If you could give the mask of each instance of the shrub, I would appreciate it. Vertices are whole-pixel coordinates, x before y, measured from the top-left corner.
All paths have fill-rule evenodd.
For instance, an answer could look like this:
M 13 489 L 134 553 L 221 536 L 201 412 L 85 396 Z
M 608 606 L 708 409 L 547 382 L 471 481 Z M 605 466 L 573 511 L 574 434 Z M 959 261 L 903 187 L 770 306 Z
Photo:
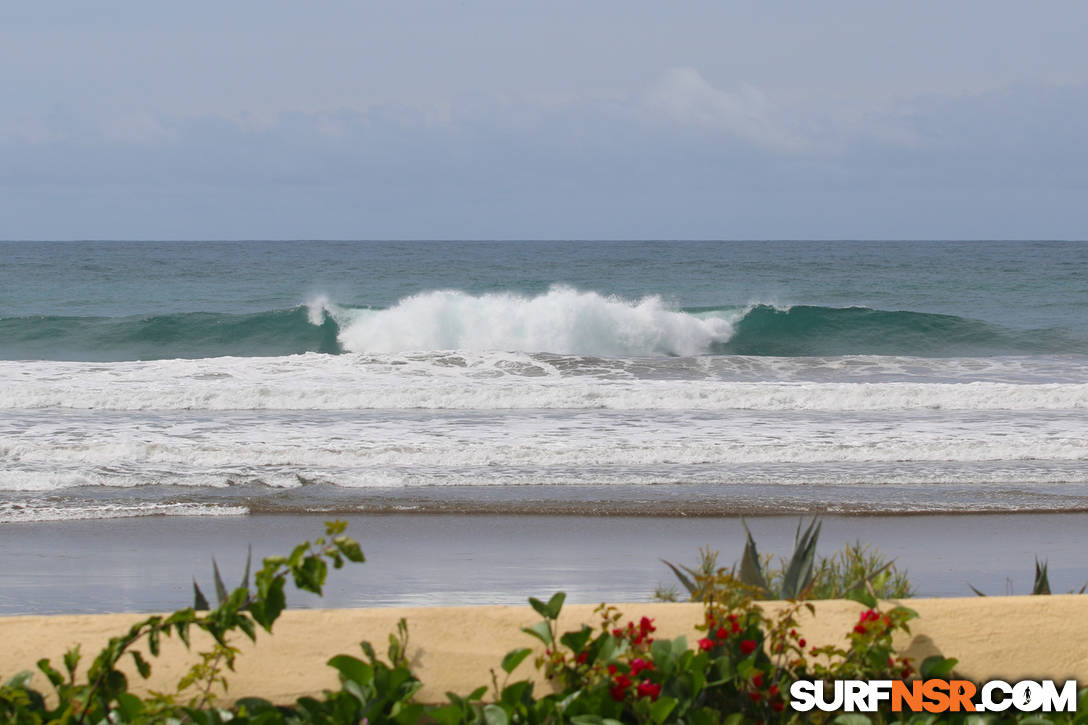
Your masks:
M 816 557 L 816 548 L 822 524 L 814 518 L 803 531 L 801 522 L 796 529 L 794 550 L 789 559 L 770 556 L 761 557 L 750 531 L 745 526 L 746 543 L 740 562 L 732 568 L 732 574 L 760 599 L 818 599 L 845 598 L 853 591 L 868 590 L 880 599 L 897 599 L 913 596 L 913 590 L 906 572 L 898 568 L 876 549 L 858 542 L 828 556 Z M 664 560 L 686 591 L 691 601 L 701 601 L 710 593 L 704 588 L 716 581 L 710 576 L 717 568 L 718 552 L 706 548 L 700 549 L 700 558 L 695 567 L 673 564 Z M 662 601 L 678 601 L 679 593 L 676 589 L 658 585 L 653 598 Z

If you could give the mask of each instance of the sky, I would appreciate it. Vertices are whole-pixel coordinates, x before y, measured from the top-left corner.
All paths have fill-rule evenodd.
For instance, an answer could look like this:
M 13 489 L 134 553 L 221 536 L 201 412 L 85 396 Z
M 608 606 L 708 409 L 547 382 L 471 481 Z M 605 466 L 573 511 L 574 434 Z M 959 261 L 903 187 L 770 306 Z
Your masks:
M 1088 239 L 1088 3 L 1050 0 L 881 3 L 864 0 L 715 2 L 618 0 L 384 1 L 80 2 L 46 3 L 11 0 L 0 5 L 0 239 L 857 239 Z

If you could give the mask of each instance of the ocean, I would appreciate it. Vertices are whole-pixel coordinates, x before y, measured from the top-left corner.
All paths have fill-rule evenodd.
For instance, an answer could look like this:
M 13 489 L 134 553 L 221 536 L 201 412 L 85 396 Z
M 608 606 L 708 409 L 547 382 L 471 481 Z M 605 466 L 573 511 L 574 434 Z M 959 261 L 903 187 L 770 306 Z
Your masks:
M 215 516 L 267 512 L 565 513 L 602 515 L 715 516 L 735 514 L 1088 511 L 1088 244 L 1076 242 L 763 242 L 613 241 L 389 242 L 26 242 L 0 242 L 0 522 L 109 518 L 155 515 Z

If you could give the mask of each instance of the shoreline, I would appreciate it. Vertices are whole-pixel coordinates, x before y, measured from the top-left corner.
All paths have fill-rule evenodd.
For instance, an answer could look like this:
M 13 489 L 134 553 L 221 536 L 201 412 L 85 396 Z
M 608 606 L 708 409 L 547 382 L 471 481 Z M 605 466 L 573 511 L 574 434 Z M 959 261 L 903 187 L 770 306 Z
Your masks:
M 324 599 L 298 594 L 289 599 L 292 608 L 499 605 L 522 605 L 530 595 L 543 599 L 562 589 L 571 603 L 648 601 L 656 585 L 675 581 L 661 559 L 693 565 L 702 546 L 720 551 L 719 563 L 727 567 L 740 558 L 745 536 L 741 518 L 691 518 L 399 513 L 347 515 L 348 534 L 359 540 L 369 561 L 331 574 Z M 229 586 L 239 579 L 250 544 L 255 563 L 265 556 L 285 553 L 301 541 L 318 537 L 333 514 L 259 514 L 216 518 L 171 516 L 10 524 L 0 525 L 0 551 L 10 552 L 0 578 L 0 615 L 170 610 L 191 604 L 194 576 L 206 592 L 211 591 L 211 565 L 214 557 Z M 971 596 L 970 584 L 991 595 L 1030 592 L 1035 556 L 1048 561 L 1053 592 L 1077 590 L 1088 580 L 1082 553 L 1088 546 L 1088 514 L 1083 513 L 884 516 L 825 515 L 818 553 L 829 554 L 856 540 L 875 547 L 908 571 L 919 597 Z M 747 519 L 762 554 L 789 555 L 799 515 L 779 515 Z
M 284 488 L 252 483 L 218 487 L 165 485 L 127 487 L 79 486 L 44 495 L 41 491 L 11 493 L 0 505 L 0 524 L 71 520 L 116 519 L 160 514 L 201 516 L 268 515 L 368 516 L 373 515 L 452 515 L 712 518 L 795 516 L 893 516 L 1044 514 L 1088 513 L 1088 484 L 1024 482 L 1018 483 L 799 483 L 739 482 L 726 485 L 708 482 L 611 484 L 562 484 L 415 485 L 404 487 L 348 487 L 300 479 L 301 485 Z

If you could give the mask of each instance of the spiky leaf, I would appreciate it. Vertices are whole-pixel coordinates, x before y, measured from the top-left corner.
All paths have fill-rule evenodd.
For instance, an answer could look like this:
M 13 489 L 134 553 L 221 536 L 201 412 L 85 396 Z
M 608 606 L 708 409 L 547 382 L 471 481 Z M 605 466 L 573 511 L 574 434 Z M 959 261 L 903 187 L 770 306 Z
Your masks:
M 1035 565 L 1035 574 L 1032 593 L 1034 595 L 1051 595 L 1051 590 L 1048 578 L 1048 564 L 1045 560 L 1041 564 L 1036 556 Z
M 801 529 L 801 522 L 799 522 L 795 538 L 795 547 L 783 578 L 783 584 L 782 597 L 789 599 L 798 598 L 812 582 L 814 575 L 815 552 L 822 524 L 819 520 L 814 518 L 802 534 Z
M 740 580 L 743 584 L 758 589 L 765 594 L 769 593 L 769 586 L 764 575 L 757 547 L 751 533 L 746 524 L 742 521 L 747 537 L 740 568 Z

